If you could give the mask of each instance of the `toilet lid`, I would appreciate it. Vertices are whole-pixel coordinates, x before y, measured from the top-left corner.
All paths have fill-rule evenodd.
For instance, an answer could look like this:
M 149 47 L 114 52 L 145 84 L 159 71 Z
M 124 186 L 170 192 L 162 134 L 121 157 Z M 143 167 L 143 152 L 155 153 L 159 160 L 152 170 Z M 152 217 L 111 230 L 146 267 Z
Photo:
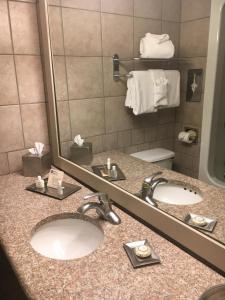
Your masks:
M 145 161 L 151 162 L 155 162 L 172 158 L 174 158 L 175 154 L 173 151 L 162 148 L 154 148 L 156 149 L 152 149 L 139 152 L 131 154 L 131 156 L 141 159 Z

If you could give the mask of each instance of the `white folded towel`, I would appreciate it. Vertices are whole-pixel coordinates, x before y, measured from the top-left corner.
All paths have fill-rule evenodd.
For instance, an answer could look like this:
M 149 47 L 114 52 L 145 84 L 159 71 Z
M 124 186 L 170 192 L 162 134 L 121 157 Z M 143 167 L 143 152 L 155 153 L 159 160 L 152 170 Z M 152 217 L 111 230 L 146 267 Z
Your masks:
M 166 78 L 167 78 L 168 82 L 167 89 L 168 87 L 168 107 L 172 108 L 173 107 L 178 107 L 180 104 L 180 72 L 176 70 L 164 70 Z
M 145 113 L 156 112 L 158 108 L 155 108 L 153 99 L 154 93 L 154 91 L 153 82 L 149 72 L 147 71 L 133 71 L 129 74 L 133 76 L 127 80 L 127 86 L 128 88 L 125 102 L 125 106 L 133 109 L 133 114 L 137 115 Z
M 168 59 L 173 57 L 175 52 L 175 48 L 172 42 L 169 38 L 169 35 L 165 34 L 161 35 L 155 35 L 148 33 L 147 33 L 144 38 L 141 39 L 140 44 L 140 50 L 141 58 L 152 58 L 159 59 L 161 58 Z
M 127 85 L 128 88 L 125 102 L 125 106 L 133 109 L 133 113 L 136 115 L 147 113 L 157 112 L 159 108 L 171 107 L 175 107 L 179 106 L 180 102 L 180 75 L 179 71 L 175 70 L 149 70 L 147 71 L 133 71 L 129 73 L 133 76 L 130 78 L 128 78 Z M 155 89 L 152 73 L 155 73 L 154 77 L 156 82 L 166 84 L 167 88 L 166 86 L 156 87 L 160 89 L 156 90 Z M 156 93 L 161 96 L 166 94 L 166 88 L 167 90 L 167 97 L 162 97 L 158 99 L 158 103 L 155 103 L 156 99 Z M 165 78 L 162 76 L 164 72 Z
M 168 79 L 166 78 L 164 70 L 150 70 L 147 72 L 150 72 L 152 80 L 153 80 L 154 92 L 153 100 L 154 102 L 154 106 L 157 107 L 167 106 L 168 104 L 168 91 L 167 87 L 168 83 Z

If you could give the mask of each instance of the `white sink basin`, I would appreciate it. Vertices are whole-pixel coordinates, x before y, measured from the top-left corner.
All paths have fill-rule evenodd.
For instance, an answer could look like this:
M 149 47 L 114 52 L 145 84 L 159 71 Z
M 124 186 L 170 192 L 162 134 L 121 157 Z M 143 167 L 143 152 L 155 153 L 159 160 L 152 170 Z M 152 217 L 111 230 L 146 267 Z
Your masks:
M 196 188 L 189 185 L 182 184 L 181 182 L 172 182 L 159 184 L 156 188 L 154 192 L 154 199 L 164 203 L 176 205 L 192 205 L 201 202 L 203 199 L 201 195 L 201 191 Z
M 42 221 L 37 225 L 33 231 L 32 237 L 30 242 L 33 249 L 44 256 L 55 259 L 62 260 L 69 260 L 79 258 L 87 255 L 96 250 L 100 245 L 103 242 L 104 236 L 103 230 L 101 228 L 95 221 L 88 217 L 78 214 L 62 214 L 58 215 L 52 216 Z

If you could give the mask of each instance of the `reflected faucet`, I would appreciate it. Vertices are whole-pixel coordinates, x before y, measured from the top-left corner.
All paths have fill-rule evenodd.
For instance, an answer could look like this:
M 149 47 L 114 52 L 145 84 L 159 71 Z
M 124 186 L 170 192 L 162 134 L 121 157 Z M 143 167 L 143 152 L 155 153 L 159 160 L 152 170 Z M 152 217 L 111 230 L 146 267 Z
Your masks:
M 159 177 L 156 176 L 162 175 L 162 172 L 155 172 L 157 173 L 153 173 L 150 177 L 145 178 L 143 183 L 142 185 L 142 189 L 140 193 L 142 199 L 148 203 L 152 206 L 158 207 L 158 205 L 154 199 L 153 196 L 155 189 L 159 183 L 168 183 L 168 180 L 162 177 L 157 178 Z
M 112 224 L 115 225 L 119 225 L 121 222 L 121 220 L 117 214 L 113 211 L 112 207 L 112 203 L 107 194 L 103 193 L 99 192 L 101 193 L 93 193 L 85 196 L 84 199 L 86 200 L 97 196 L 100 203 L 93 202 L 89 202 L 85 204 L 84 204 L 77 209 L 77 212 L 84 214 L 88 211 L 92 209 L 95 209 L 98 214 L 99 215 L 104 219 L 108 221 Z

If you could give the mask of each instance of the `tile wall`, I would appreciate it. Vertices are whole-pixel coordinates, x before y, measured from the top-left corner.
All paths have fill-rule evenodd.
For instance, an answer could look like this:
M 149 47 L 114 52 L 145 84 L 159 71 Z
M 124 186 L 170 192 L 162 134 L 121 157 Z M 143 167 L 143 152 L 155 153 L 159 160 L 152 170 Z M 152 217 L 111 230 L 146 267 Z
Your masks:
M 93 143 L 93 149 L 95 153 L 113 149 L 117 149 L 129 153 L 160 146 L 173 149 L 173 143 L 175 124 L 175 109 L 168 109 L 159 113 L 139 116 L 134 116 L 131 111 L 124 106 L 126 90 L 126 81 L 115 82 L 112 78 L 112 57 L 116 52 L 123 58 L 130 58 L 138 55 L 140 38 L 147 32 L 160 33 L 167 31 L 171 36 L 177 48 L 179 48 L 180 6 L 180 0 L 116 0 L 75 1 L 61 0 L 61 8 L 56 2 L 49 8 L 50 18 L 51 37 L 54 56 L 54 64 L 56 83 L 56 89 L 60 127 L 61 150 L 64 156 L 68 157 L 70 146 L 75 135 L 80 134 Z M 121 72 L 126 73 L 133 69 L 152 68 L 149 64 L 133 64 L 133 60 L 122 63 Z
M 1 0 L 0 3 L 0 98 L 0 135 L 1 139 L 0 146 L 0 175 L 20 170 L 22 165 L 21 160 L 21 156 L 26 152 L 28 148 L 32 147 L 35 141 L 39 141 L 49 145 L 47 125 L 45 98 L 40 52 L 38 26 L 37 25 L 37 14 L 35 1 L 11 1 Z
M 188 68 L 205 68 L 207 52 L 207 43 L 210 8 L 210 0 L 168 0 L 88 0 L 84 1 L 74 0 L 62 0 L 63 10 L 60 6 L 61 0 L 49 0 L 51 22 L 55 24 L 52 33 L 52 44 L 54 51 L 54 61 L 58 107 L 61 131 L 62 150 L 66 157 L 73 136 L 85 128 L 83 133 L 94 146 L 94 152 L 99 152 L 113 148 L 122 150 L 129 153 L 157 146 L 162 146 L 173 149 L 175 147 L 176 157 L 175 166 L 177 171 L 197 177 L 199 156 L 199 145 L 189 147 L 178 142 L 175 135 L 187 125 L 201 129 L 203 99 L 198 103 L 187 103 L 185 99 L 187 75 Z M 0 5 L 0 118 L 1 122 L 0 131 L 1 140 L 0 147 L 0 175 L 21 169 L 21 157 L 37 140 L 48 144 L 47 120 L 37 21 L 36 0 L 13 1 L 1 0 Z M 180 108 L 173 110 L 166 110 L 157 114 L 135 117 L 123 106 L 126 89 L 126 83 L 112 81 L 112 69 L 111 56 L 117 51 L 121 57 L 130 57 L 138 55 L 139 38 L 147 31 L 158 33 L 169 32 L 178 50 L 176 55 L 186 59 L 180 65 L 182 76 L 182 103 Z M 144 65 L 135 65 L 131 62 L 125 62 L 120 71 L 126 72 L 132 69 L 139 69 L 151 67 Z
M 204 92 L 204 88 L 203 86 L 201 101 L 199 102 L 186 102 L 187 76 L 188 69 L 203 69 L 203 80 L 205 77 L 205 73 L 207 54 L 209 23 L 211 0 L 182 0 L 181 5 L 181 15 L 180 38 L 180 57 L 185 59 L 180 63 L 181 79 L 181 106 L 176 111 L 176 130 L 174 142 L 175 148 L 175 170 L 193 177 L 198 177 L 199 162 L 200 142 L 201 131 L 202 115 Z M 191 145 L 182 144 L 177 141 L 177 135 L 185 126 L 197 128 L 199 132 L 199 143 L 196 145 Z

